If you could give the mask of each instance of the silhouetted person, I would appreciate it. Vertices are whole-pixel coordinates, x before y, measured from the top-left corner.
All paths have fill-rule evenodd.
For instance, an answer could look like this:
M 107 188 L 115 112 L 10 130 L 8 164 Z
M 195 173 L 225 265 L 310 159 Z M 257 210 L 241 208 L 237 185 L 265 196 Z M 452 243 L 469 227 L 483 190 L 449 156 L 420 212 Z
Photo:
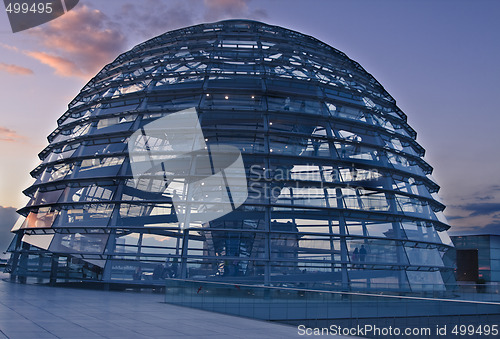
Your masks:
M 367 252 L 364 246 L 365 245 L 361 245 L 361 249 L 359 251 L 360 261 L 363 262 L 364 262 L 366 258 Z
M 85 263 L 82 268 L 82 275 L 83 279 L 86 279 L 87 278 L 87 274 L 89 270 L 90 272 L 90 268 L 88 264 L 89 263 Z
M 355 262 L 359 261 L 359 250 L 357 246 L 353 252 L 352 261 Z
M 133 275 L 133 279 L 136 280 L 141 280 L 142 278 L 142 271 L 141 267 L 137 267 Z
M 285 101 L 284 109 L 285 111 L 289 111 L 290 109 L 290 97 L 287 97 Z
M 156 265 L 153 271 L 153 280 L 158 280 L 162 278 L 162 276 L 164 268 L 162 264 L 157 264 L 159 265 Z
M 102 268 L 98 266 L 94 265 L 91 270 L 94 275 L 95 273 L 95 279 L 99 280 L 100 278 L 100 276 L 102 272 Z
M 162 278 L 164 279 L 166 278 L 170 278 L 175 276 L 175 272 L 173 270 L 172 265 L 173 267 L 172 263 L 168 262 L 166 262 L 166 263 L 163 270 L 162 274 Z

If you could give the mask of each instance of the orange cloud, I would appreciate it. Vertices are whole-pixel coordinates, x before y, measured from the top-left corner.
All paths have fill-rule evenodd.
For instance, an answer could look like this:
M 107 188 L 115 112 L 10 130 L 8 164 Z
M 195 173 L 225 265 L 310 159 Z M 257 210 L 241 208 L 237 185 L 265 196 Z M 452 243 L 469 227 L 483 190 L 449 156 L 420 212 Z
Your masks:
M 106 64 L 112 61 L 125 47 L 126 38 L 120 31 L 117 25 L 110 20 L 105 14 L 98 10 L 92 9 L 85 5 L 80 6 L 46 25 L 38 27 L 29 31 L 50 53 L 38 52 L 28 52 L 29 55 L 48 65 L 56 70 L 56 74 L 66 76 L 92 76 Z
M 16 65 L 3 63 L 0 63 L 0 71 L 4 71 L 11 74 L 18 75 L 31 75 L 35 73 L 31 70 L 31 69 Z
M 16 132 L 5 127 L 0 126 L 0 141 L 13 142 L 17 141 L 21 139 L 24 139 L 24 137 L 20 135 Z
M 42 52 L 36 52 L 32 51 L 30 52 L 26 52 L 27 55 L 54 69 L 56 74 L 61 76 L 68 77 L 76 76 L 79 77 L 84 77 L 85 73 L 81 71 L 75 63 L 62 57 L 57 56 Z
M 265 10 L 251 10 L 247 4 L 252 0 L 173 0 L 166 2 L 162 2 L 155 0 L 145 0 L 138 2 L 125 2 L 118 13 L 110 17 L 98 10 L 82 4 L 61 17 L 44 25 L 26 31 L 36 38 L 44 49 L 28 53 L 34 57 L 55 69 L 57 75 L 67 76 L 90 77 L 127 49 L 127 36 L 133 38 L 138 36 L 150 38 L 169 30 L 193 24 L 198 21 L 214 21 L 230 18 L 249 18 L 258 19 L 267 16 Z M 57 62 L 54 58 L 59 58 Z

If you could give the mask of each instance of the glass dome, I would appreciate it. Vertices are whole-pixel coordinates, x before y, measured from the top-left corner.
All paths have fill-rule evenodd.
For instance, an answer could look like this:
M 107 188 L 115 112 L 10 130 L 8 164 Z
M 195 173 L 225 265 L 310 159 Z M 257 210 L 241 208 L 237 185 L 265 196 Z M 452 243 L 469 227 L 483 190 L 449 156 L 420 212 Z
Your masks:
M 31 198 L 13 230 L 17 235 L 10 248 L 12 274 L 19 277 L 34 276 L 43 279 L 161 284 L 164 278 L 181 278 L 325 288 L 421 290 L 442 289 L 452 276 L 452 264 L 446 260 L 446 252 L 452 247 L 443 213 L 444 205 L 436 198 L 439 187 L 430 175 L 433 168 L 423 160 L 424 150 L 416 141 L 416 132 L 408 125 L 406 116 L 382 86 L 359 65 L 341 52 L 313 38 L 291 30 L 247 20 L 232 20 L 177 29 L 139 44 L 103 68 L 80 92 L 58 121 L 58 128 L 48 136 L 49 144 L 39 155 L 42 163 L 30 173 L 37 181 L 23 192 Z M 205 150 L 226 145 L 238 150 L 243 164 L 238 189 L 246 194 L 240 204 L 234 204 L 234 190 L 213 183 L 211 190 L 231 197 L 231 210 L 212 218 L 195 218 L 206 213 L 201 205 L 189 211 L 194 218 L 181 222 L 175 200 L 174 182 L 165 175 L 173 171 L 165 157 L 170 132 L 147 135 L 143 132 L 155 122 L 186 110 L 197 116 Z M 152 159 L 161 160 L 146 175 L 134 176 L 134 164 L 143 165 Z M 134 134 L 142 133 L 144 154 L 134 158 L 130 150 L 138 145 Z M 213 162 L 205 167 L 205 177 L 216 174 Z M 230 182 L 237 175 L 232 172 L 223 177 Z M 220 201 L 215 195 L 209 197 L 214 206 Z M 176 171 L 186 170 L 178 161 Z

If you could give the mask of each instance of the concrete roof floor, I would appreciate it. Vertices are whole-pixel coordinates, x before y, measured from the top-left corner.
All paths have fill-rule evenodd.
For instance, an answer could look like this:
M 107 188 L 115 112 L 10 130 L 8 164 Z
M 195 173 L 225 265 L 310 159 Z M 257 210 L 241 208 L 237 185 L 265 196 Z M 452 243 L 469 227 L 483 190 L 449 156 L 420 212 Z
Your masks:
M 281 338 L 304 337 L 298 335 L 297 327 L 210 312 L 162 303 L 165 295 L 161 293 L 122 291 L 124 292 L 68 288 L 29 284 L 24 285 L 7 281 L 7 275 L 1 273 L 0 288 L 0 338 L 35 338 L 39 339 L 58 338 L 84 339 L 93 338 L 246 338 Z

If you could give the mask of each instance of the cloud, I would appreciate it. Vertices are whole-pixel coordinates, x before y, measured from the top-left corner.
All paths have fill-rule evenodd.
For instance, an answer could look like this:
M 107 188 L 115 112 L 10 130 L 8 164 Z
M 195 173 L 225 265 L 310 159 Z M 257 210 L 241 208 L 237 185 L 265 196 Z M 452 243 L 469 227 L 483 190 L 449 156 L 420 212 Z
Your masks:
M 494 196 L 490 195 L 486 195 L 488 196 L 483 196 L 477 197 L 477 199 L 483 201 L 490 200 L 494 199 Z
M 15 46 L 10 45 L 2 43 L 0 43 L 0 46 L 8 50 L 16 52 L 19 52 L 19 48 L 18 48 Z
M 219 20 L 228 17 L 240 17 L 248 12 L 248 8 L 247 1 L 243 0 L 203 0 L 206 8 L 205 19 L 210 21 Z
M 496 234 L 500 235 L 500 221 L 496 222 L 495 222 L 485 225 L 485 226 L 480 228 L 480 230 L 484 233 L 492 234 Z
M 446 215 L 447 220 L 455 220 L 464 218 L 463 216 L 453 215 Z
M 0 63 L 0 71 L 3 71 L 11 74 L 18 75 L 31 75 L 35 73 L 31 70 L 31 69 L 16 65 L 12 64 Z
M 451 234 L 500 234 L 500 203 L 494 202 L 480 202 L 476 199 L 473 203 L 457 205 L 451 205 L 453 211 L 451 216 L 447 215 L 448 220 L 451 221 L 452 228 L 450 230 Z
M 475 226 L 477 227 L 469 226 L 454 226 L 448 231 L 450 235 L 468 235 L 489 234 L 493 234 L 500 235 L 500 221 L 492 222 L 487 224 L 483 226 Z
M 259 19 L 267 16 L 266 12 L 261 9 L 251 10 L 248 5 L 251 0 L 176 0 L 168 1 L 144 0 L 139 3 L 135 2 L 127 2 L 122 4 L 117 16 L 108 16 L 103 12 L 85 5 L 79 6 L 63 16 L 44 25 L 32 29 L 27 32 L 37 39 L 40 45 L 40 49 L 24 52 L 24 53 L 53 68 L 58 76 L 90 77 L 128 48 L 137 38 L 139 43 L 146 38 L 151 38 L 170 30 L 187 26 L 203 21 L 214 21 L 231 18 L 246 18 Z M 10 45 L 0 45 L 5 48 L 12 49 Z
M 124 3 L 121 8 L 120 16 L 115 18 L 123 27 L 131 33 L 139 35 L 141 39 L 150 38 L 170 30 L 185 27 L 196 23 L 209 22 L 233 18 L 249 18 L 259 20 L 268 16 L 263 9 L 251 10 L 248 5 L 251 0 L 196 0 L 170 1 L 144 0 L 139 3 Z
M 126 47 L 126 37 L 121 31 L 119 26 L 101 11 L 83 5 L 76 8 L 63 16 L 44 25 L 27 31 L 36 38 L 47 51 L 32 51 L 27 54 L 55 69 L 57 75 L 68 76 L 92 76 L 106 64 L 112 61 Z
M 475 216 L 486 215 L 494 213 L 500 211 L 500 203 L 472 203 L 470 204 L 462 205 L 461 208 L 468 211 L 472 211 L 469 216 Z
M 140 39 L 151 38 L 170 30 L 187 26 L 194 24 L 199 19 L 200 9 L 203 9 L 203 3 L 199 0 L 169 1 L 167 6 L 162 2 L 155 0 L 145 0 L 138 3 L 126 3 L 121 6 L 120 13 L 115 19 L 124 29 L 139 36 Z
M 86 73 L 79 68 L 75 63 L 62 57 L 57 56 L 42 52 L 33 52 L 26 52 L 27 55 L 54 69 L 56 74 L 61 76 L 68 77 L 76 76 L 81 77 L 86 77 Z
M 445 212 L 447 218 L 450 222 L 452 233 L 459 233 L 465 231 L 470 233 L 481 232 L 488 230 L 491 232 L 493 225 L 500 223 L 500 185 L 489 185 L 482 187 L 477 187 L 477 190 L 451 197 L 448 200 L 447 208 Z
M 204 18 L 208 21 L 216 21 L 224 19 L 235 18 L 250 18 L 258 20 L 268 16 L 264 10 L 260 9 L 252 11 L 249 9 L 248 4 L 251 0 L 204 0 L 205 9 L 206 7 Z
M 24 139 L 24 137 L 20 135 L 16 132 L 5 127 L 0 126 L 0 141 L 13 142 L 17 141 L 21 139 Z
M 13 237 L 13 235 L 10 231 L 14 225 L 17 220 L 19 216 L 16 212 L 16 209 L 12 207 L 6 207 L 0 206 L 0 256 L 6 250 L 10 243 Z

